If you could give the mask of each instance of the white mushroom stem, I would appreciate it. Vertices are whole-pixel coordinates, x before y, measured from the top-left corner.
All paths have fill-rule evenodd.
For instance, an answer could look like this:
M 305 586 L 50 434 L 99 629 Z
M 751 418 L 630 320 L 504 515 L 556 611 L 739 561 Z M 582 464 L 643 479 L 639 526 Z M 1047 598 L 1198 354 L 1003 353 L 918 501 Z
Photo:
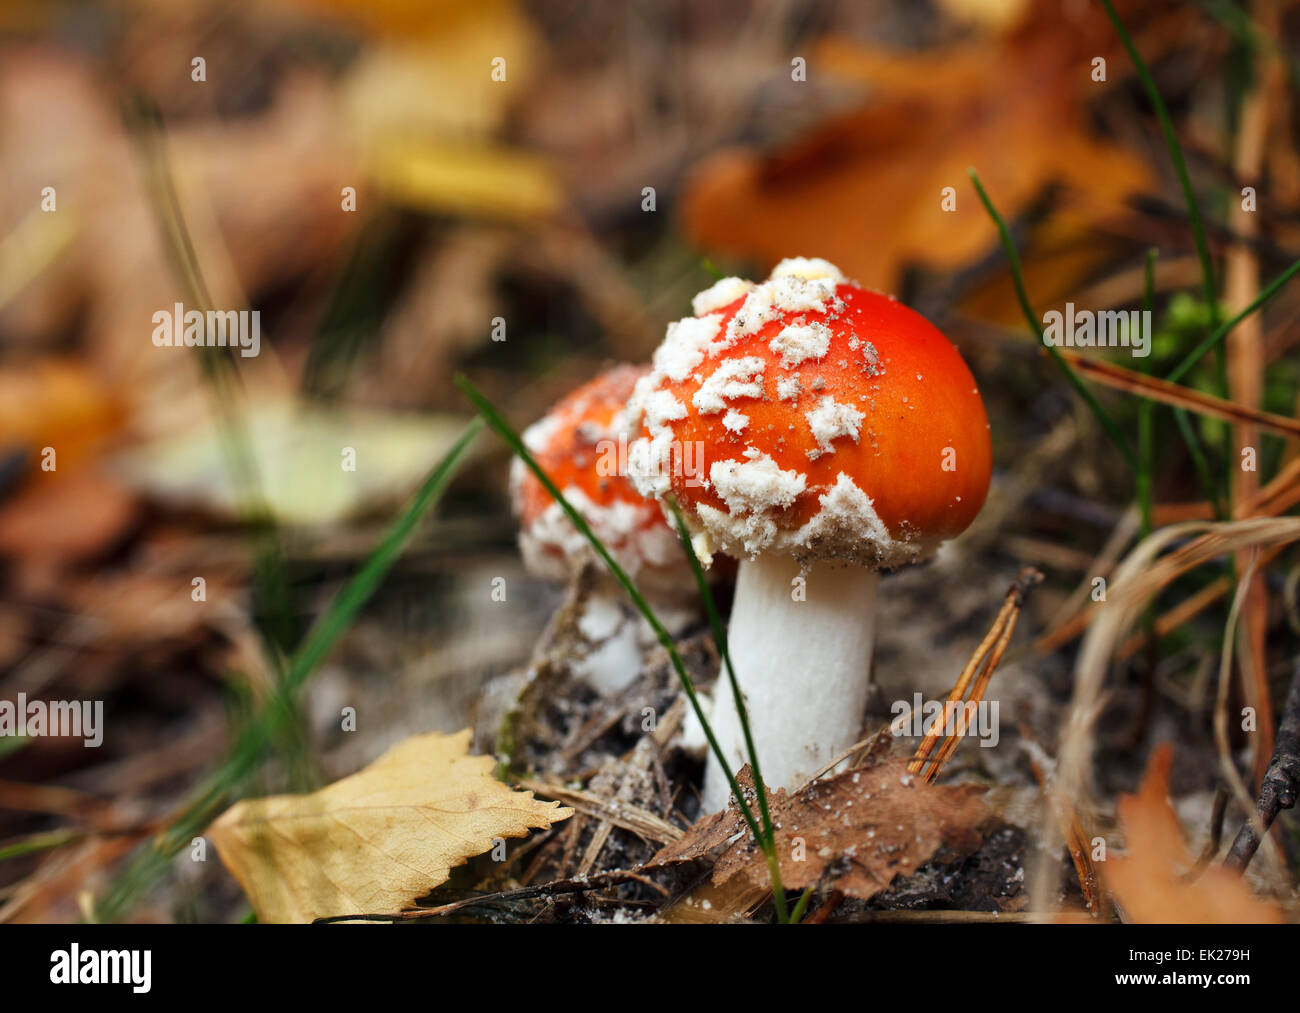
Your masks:
M 783 553 L 741 562 L 727 638 L 736 678 L 746 703 L 749 724 L 765 783 L 771 788 L 796 789 L 838 753 L 857 741 L 869 689 L 874 632 L 877 571 L 828 561 L 811 564 L 806 570 Z M 749 761 L 745 740 L 725 670 L 719 674 L 711 724 L 733 774 Z M 711 750 L 702 799 L 705 812 L 721 810 L 730 798 L 729 785 Z
M 576 624 L 587 646 L 587 653 L 573 662 L 573 672 L 601 696 L 612 697 L 621 692 L 640 675 L 642 651 L 638 636 L 637 624 L 624 608 L 615 593 L 602 589 L 592 591 L 582 606 Z
M 576 625 L 585 649 L 571 662 L 574 675 L 603 697 L 615 697 L 642 675 L 644 653 L 658 643 L 655 633 L 631 605 L 623 591 L 608 582 L 601 582 L 591 589 L 579 606 Z M 676 600 L 648 592 L 657 617 L 673 637 L 681 635 L 695 617 L 695 611 L 681 606 Z

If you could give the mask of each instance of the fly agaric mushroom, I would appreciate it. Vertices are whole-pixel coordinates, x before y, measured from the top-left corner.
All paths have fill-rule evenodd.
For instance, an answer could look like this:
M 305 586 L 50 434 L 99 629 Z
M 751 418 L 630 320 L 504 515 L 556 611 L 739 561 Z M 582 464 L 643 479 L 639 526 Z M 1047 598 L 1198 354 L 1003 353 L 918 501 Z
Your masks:
M 623 426 L 626 404 L 638 380 L 649 373 L 649 367 L 616 366 L 570 393 L 521 435 L 527 449 L 620 565 L 645 593 L 666 603 L 675 590 L 692 579 L 677 538 L 657 506 L 640 495 L 625 477 L 628 434 Z M 535 575 L 561 584 L 573 580 L 583 566 L 598 560 L 589 543 L 526 465 L 517 457 L 512 463 L 510 486 L 515 513 L 520 518 L 520 545 L 526 568 Z M 592 649 L 574 664 L 574 671 L 600 693 L 613 694 L 624 688 L 639 673 L 638 623 L 622 605 L 620 592 L 602 576 L 586 601 L 576 624 Z
M 675 495 L 691 530 L 696 554 L 707 563 L 715 550 L 741 559 L 727 640 L 766 783 L 796 789 L 857 738 L 869 688 L 878 572 L 921 561 L 968 526 L 983 504 L 990 478 L 991 448 L 985 409 L 970 371 L 949 341 L 923 317 L 887 296 L 858 287 L 824 259 L 783 260 L 762 285 L 728 277 L 694 298 L 694 316 L 670 325 L 649 375 L 640 380 L 629 411 L 641 430 L 628 455 L 630 476 L 646 496 Z M 733 773 L 748 759 L 728 679 L 720 678 L 713 710 L 713 728 Z M 707 811 L 723 808 L 730 792 L 724 775 L 711 756 L 703 796 Z M 688 481 L 679 460 L 685 448 L 703 448 L 708 480 Z

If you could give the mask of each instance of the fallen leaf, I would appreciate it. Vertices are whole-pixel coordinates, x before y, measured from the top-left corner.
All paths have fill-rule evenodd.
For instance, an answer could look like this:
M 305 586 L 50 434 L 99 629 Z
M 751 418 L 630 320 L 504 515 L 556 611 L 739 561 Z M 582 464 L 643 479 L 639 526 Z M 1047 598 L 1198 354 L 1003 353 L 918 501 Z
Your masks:
M 907 772 L 907 758 L 898 758 L 810 783 L 792 795 L 782 789 L 768 795 L 782 879 L 787 890 L 799 890 L 818 884 L 826 874 L 826 885 L 850 896 L 866 899 L 887 888 L 896 877 L 909 875 L 944 847 L 963 853 L 975 851 L 981 840 L 978 828 L 989 815 L 979 797 L 984 789 L 974 785 L 934 786 Z M 720 851 L 712 873 L 712 885 L 719 886 L 740 874 L 757 886 L 768 883 L 767 862 L 748 832 L 735 805 L 699 821 L 682 839 L 665 847 L 652 859 L 651 865 L 691 860 Z M 738 779 L 754 811 L 758 811 L 747 766 Z
M 33 473 L 42 465 L 41 455 L 46 446 L 56 450 L 56 470 L 66 471 L 70 465 L 92 458 L 107 439 L 116 434 L 122 422 L 124 410 L 104 383 L 83 366 L 70 359 L 50 357 L 19 365 L 8 365 L 0 369 L 0 449 L 22 451 Z
M 382 41 L 364 50 L 350 69 L 342 86 L 341 109 L 364 154 L 365 170 L 387 201 L 414 210 L 514 220 L 547 215 L 559 208 L 563 196 L 546 160 L 492 140 L 506 120 L 511 103 L 528 90 L 540 43 L 528 17 L 513 0 L 441 0 L 442 14 L 431 18 L 420 4 L 356 4 L 354 11 Z M 416 15 L 409 27 L 404 20 L 410 13 Z
M 909 263 L 952 271 L 984 255 L 996 242 L 996 230 L 971 190 L 966 169 L 974 165 L 1003 214 L 1013 221 L 1052 185 L 1059 185 L 1075 231 L 1121 212 L 1127 198 L 1151 183 L 1151 174 L 1138 157 L 1096 134 L 1087 105 L 1106 85 L 1090 80 L 1091 58 L 1105 57 L 1116 79 L 1127 65 L 1105 15 L 1089 8 L 1064 17 L 1058 3 L 1038 1 L 1006 32 L 973 38 L 932 52 L 904 53 L 826 39 L 811 58 L 826 72 L 867 89 L 867 101 L 774 153 L 730 148 L 701 164 L 684 194 L 683 218 L 688 235 L 707 249 L 754 258 L 767 265 L 792 254 L 825 256 L 863 284 L 894 291 Z M 942 197 L 950 186 L 955 204 L 945 207 Z
M 991 30 L 1003 30 L 1019 21 L 1023 17 L 1030 0 L 939 0 L 939 5 L 946 14 L 958 21 Z
M 129 571 L 100 571 L 74 581 L 68 579 L 63 587 L 65 605 L 83 622 L 93 624 L 95 645 L 99 648 L 150 645 L 154 650 L 170 642 L 194 642 L 205 628 L 224 626 L 224 620 L 196 607 L 190 578 Z M 222 601 L 235 596 L 236 592 L 218 573 L 206 577 L 205 593 L 210 601 Z
M 239 882 L 261 922 L 298 922 L 353 913 L 397 911 L 448 879 L 452 867 L 493 848 L 495 839 L 521 837 L 570 816 L 574 810 L 534 800 L 532 792 L 516 792 L 492 778 L 493 758 L 468 755 L 469 729 L 454 734 L 428 733 L 402 741 L 366 768 L 311 795 L 290 795 L 238 802 L 214 823 L 209 832 L 222 862 Z
M 1179 822 L 1167 795 L 1173 756 L 1172 747 L 1164 744 L 1154 752 L 1138 794 L 1120 796 L 1116 812 L 1127 843 L 1125 854 L 1099 864 L 1103 882 L 1130 923 L 1192 923 L 1209 924 L 1282 923 L 1285 919 L 1278 905 L 1255 897 L 1238 875 L 1215 864 L 1190 883 L 1182 877 L 1195 863 L 1186 846 Z
M 547 215 L 557 210 L 563 200 L 559 186 L 546 160 L 501 146 L 467 145 L 402 140 L 377 142 L 368 163 L 368 171 L 381 192 L 395 204 L 424 211 L 505 219 L 528 219 Z
M 409 493 L 454 442 L 464 423 L 451 417 L 316 409 L 277 394 L 248 399 L 246 421 L 249 449 L 254 458 L 265 503 L 276 518 L 288 524 L 313 525 L 334 522 L 393 501 Z M 231 481 L 226 452 L 215 427 L 199 423 L 124 455 L 118 464 L 122 474 L 137 489 L 170 503 L 233 516 L 240 504 Z
M 0 506 L 0 554 L 30 561 L 52 571 L 65 564 L 93 559 L 113 547 L 135 523 L 138 511 L 137 498 L 120 482 L 99 473 L 97 469 L 80 469 L 66 475 L 56 472 L 37 472 L 21 492 Z
M 703 882 L 656 913 L 656 921 L 668 924 L 720 924 L 733 923 L 748 918 L 767 902 L 769 891 L 768 884 L 757 885 L 746 877 L 735 877 L 720 885 Z

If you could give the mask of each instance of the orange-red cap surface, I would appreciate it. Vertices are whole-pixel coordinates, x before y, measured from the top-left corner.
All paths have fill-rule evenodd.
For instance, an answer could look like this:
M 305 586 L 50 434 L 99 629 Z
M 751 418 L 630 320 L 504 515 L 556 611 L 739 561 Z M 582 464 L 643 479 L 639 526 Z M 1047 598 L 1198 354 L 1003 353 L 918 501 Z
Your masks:
M 953 345 L 923 317 L 891 298 L 848 282 L 826 261 L 799 258 L 783 261 L 763 285 L 727 278 L 695 298 L 695 316 L 673 324 L 655 356 L 653 372 L 639 382 L 632 406 L 642 435 L 632 449 L 632 476 L 644 494 L 661 496 L 671 488 L 708 546 L 741 557 L 782 550 L 802 560 L 840 558 L 883 569 L 917 561 L 968 526 L 983 504 L 990 478 L 991 446 L 985 410 L 972 375 Z
M 658 506 L 642 497 L 626 478 L 627 431 L 622 424 L 624 410 L 638 380 L 649 373 L 649 368 L 623 365 L 611 369 L 573 391 L 554 406 L 547 415 L 522 433 L 530 453 L 623 567 L 634 575 L 643 570 L 670 571 L 686 567 L 683 555 Z M 555 500 L 519 458 L 513 460 L 511 475 L 512 502 L 521 525 L 520 542 L 525 561 L 532 571 L 559 581 L 567 578 L 576 563 L 595 556 L 584 536 L 574 527 Z

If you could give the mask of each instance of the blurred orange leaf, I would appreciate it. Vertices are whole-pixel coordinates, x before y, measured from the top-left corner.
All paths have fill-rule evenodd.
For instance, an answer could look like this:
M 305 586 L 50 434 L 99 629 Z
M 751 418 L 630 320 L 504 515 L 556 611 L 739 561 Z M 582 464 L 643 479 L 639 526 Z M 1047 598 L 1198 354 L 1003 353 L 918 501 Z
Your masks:
M 29 560 L 44 568 L 93 558 L 109 548 L 127 532 L 137 517 L 138 504 L 135 496 L 120 483 L 91 469 L 80 469 L 66 476 L 56 473 L 39 473 L 20 494 L 0 505 L 0 554 Z
M 1173 755 L 1171 746 L 1163 745 L 1154 752 L 1138 794 L 1121 796 L 1117 806 L 1118 819 L 1126 837 L 1126 853 L 1100 864 L 1104 882 L 1129 923 L 1283 923 L 1282 910 L 1274 903 L 1255 897 L 1235 873 L 1215 865 L 1190 882 L 1182 877 L 1194 862 L 1186 847 L 1179 822 L 1167 795 Z
M 1051 184 L 1061 184 L 1076 229 L 1121 211 L 1126 198 L 1150 184 L 1150 172 L 1136 156 L 1097 135 L 1090 125 L 1088 103 L 1105 85 L 1091 79 L 1091 59 L 1120 56 L 1112 31 L 1091 11 L 1065 22 L 1056 3 L 1054 20 L 1046 20 L 1041 3 L 1011 31 L 924 53 L 897 53 L 828 39 L 809 63 L 867 88 L 870 96 L 864 105 L 827 123 L 786 150 L 768 155 L 735 148 L 705 160 L 688 186 L 683 210 L 688 234 L 704 247 L 770 262 L 795 254 L 825 256 L 864 284 L 893 290 L 905 265 L 915 262 L 947 270 L 970 263 L 995 243 L 996 231 L 971 191 L 966 170 L 975 165 L 1004 214 L 1014 219 Z M 1118 75 L 1124 63 L 1112 59 L 1109 74 Z M 950 186 L 955 194 L 955 207 L 943 197 Z
M 0 448 L 25 451 L 35 461 L 44 447 L 53 447 L 57 455 L 56 464 L 61 470 L 85 457 L 121 426 L 123 410 L 102 383 L 84 367 L 66 359 L 46 359 L 0 369 Z

